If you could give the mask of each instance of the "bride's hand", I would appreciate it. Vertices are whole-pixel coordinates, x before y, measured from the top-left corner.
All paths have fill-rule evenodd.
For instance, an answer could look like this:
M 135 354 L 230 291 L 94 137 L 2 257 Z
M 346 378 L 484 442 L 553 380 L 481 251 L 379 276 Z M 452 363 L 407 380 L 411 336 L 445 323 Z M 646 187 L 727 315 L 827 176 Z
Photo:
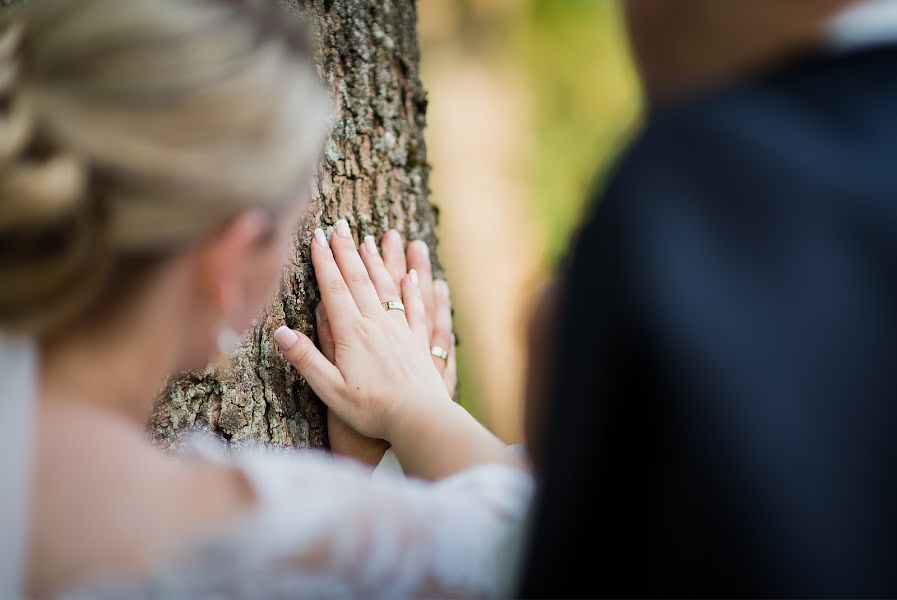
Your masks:
M 419 275 L 413 270 L 401 279 L 401 294 L 381 257 L 366 247 L 359 255 L 347 223 L 339 220 L 329 245 L 322 230 L 316 230 L 311 246 L 312 259 L 334 343 L 333 363 L 327 359 L 304 334 L 282 327 L 274 334 L 289 361 L 299 369 L 317 395 L 348 425 L 363 435 L 390 440 L 393 425 L 409 412 L 420 414 L 423 405 L 450 401 L 447 390 L 430 354 L 429 327 Z M 381 303 L 402 298 L 406 312 L 385 309 Z
M 433 281 L 432 268 L 427 244 L 420 240 L 408 243 L 407 256 L 402 238 L 396 230 L 390 230 L 383 237 L 381 243 L 383 263 L 390 274 L 397 289 L 401 290 L 401 281 L 410 269 L 416 270 L 426 309 L 430 344 L 445 349 L 448 354 L 448 360 L 434 356 L 433 362 L 442 375 L 449 396 L 455 397 L 457 375 L 451 304 L 448 285 L 445 281 Z M 369 438 L 358 433 L 338 417 L 334 411 L 327 410 L 327 426 L 330 449 L 334 454 L 349 457 L 371 466 L 377 466 L 390 444 L 384 440 Z M 319 304 L 316 311 L 316 329 L 319 346 L 324 356 L 333 364 L 335 357 L 335 344 L 323 305 Z M 366 236 L 361 251 L 363 259 L 366 252 L 376 256 L 378 251 L 376 243 L 371 236 Z

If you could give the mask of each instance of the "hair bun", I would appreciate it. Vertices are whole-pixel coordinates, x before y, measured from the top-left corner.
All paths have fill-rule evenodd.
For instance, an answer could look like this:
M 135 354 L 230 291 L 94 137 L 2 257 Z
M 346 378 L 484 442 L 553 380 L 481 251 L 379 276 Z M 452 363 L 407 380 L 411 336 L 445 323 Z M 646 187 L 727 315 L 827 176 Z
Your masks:
M 15 57 L 20 45 L 24 30 L 24 25 L 20 22 L 13 22 L 8 24 L 0 35 L 0 93 L 6 93 L 14 84 L 17 73 L 17 65 Z
M 31 228 L 58 222 L 61 218 L 72 214 L 77 211 L 79 201 L 84 195 L 86 177 L 79 161 L 67 156 L 57 156 L 41 162 L 23 162 L 5 169 L 0 174 L 0 230 L 4 229 L 24 227 Z
M 74 157 L 54 152 L 38 135 L 31 110 L 19 89 L 20 66 L 17 59 L 18 50 L 24 33 L 24 25 L 20 22 L 12 22 L 0 35 L 0 229 L 37 226 L 45 222 L 55 222 L 63 215 L 71 214 L 85 191 L 86 178 L 84 169 Z
M 34 226 L 46 222 L 56 222 L 60 216 L 72 213 L 85 191 L 86 178 L 83 166 L 73 157 L 55 151 L 45 140 L 41 140 L 35 126 L 34 117 L 25 97 L 20 91 L 20 68 L 18 53 L 24 34 L 24 24 L 19 20 L 7 25 L 0 35 L 0 229 L 21 226 Z
M 95 211 L 85 203 L 88 179 L 85 165 L 77 157 L 58 148 L 40 130 L 23 89 L 22 66 L 19 61 L 19 50 L 25 31 L 21 21 L 6 25 L 0 34 L 0 247 L 4 258 L 0 264 L 0 323 L 37 331 L 62 318 L 73 303 L 59 301 L 78 279 L 90 279 L 91 264 L 98 264 L 90 250 L 98 246 L 99 221 L 92 215 Z

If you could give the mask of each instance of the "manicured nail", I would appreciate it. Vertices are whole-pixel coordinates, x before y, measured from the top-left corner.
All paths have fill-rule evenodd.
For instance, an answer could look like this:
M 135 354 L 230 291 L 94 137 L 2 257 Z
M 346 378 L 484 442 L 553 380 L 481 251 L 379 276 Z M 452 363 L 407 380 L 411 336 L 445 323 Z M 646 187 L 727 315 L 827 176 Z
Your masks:
M 328 247 L 328 242 L 324 232 L 321 228 L 317 228 L 314 232 L 314 239 L 320 246 L 324 247 Z
M 411 281 L 414 286 L 418 286 L 419 284 L 418 274 L 416 269 L 411 269 L 409 272 L 410 277 Z
M 425 257 L 429 258 L 429 247 L 425 241 L 421 240 L 417 240 L 413 243 L 418 246 Z
M 351 233 L 348 222 L 345 219 L 341 219 L 336 222 L 336 232 L 339 236 L 344 237 L 350 237 Z
M 364 238 L 364 243 L 367 251 L 377 256 L 378 252 L 377 245 L 373 236 L 367 234 Z
M 434 287 L 437 293 L 445 298 L 449 298 L 450 293 L 448 285 L 446 281 L 438 279 L 434 281 Z
M 275 331 L 274 336 L 275 340 L 283 351 L 287 351 L 296 344 L 300 337 L 291 329 L 285 326 L 281 326 Z
M 323 304 L 319 303 L 316 309 L 316 317 L 319 321 L 323 322 L 327 322 L 328 318 L 325 310 Z

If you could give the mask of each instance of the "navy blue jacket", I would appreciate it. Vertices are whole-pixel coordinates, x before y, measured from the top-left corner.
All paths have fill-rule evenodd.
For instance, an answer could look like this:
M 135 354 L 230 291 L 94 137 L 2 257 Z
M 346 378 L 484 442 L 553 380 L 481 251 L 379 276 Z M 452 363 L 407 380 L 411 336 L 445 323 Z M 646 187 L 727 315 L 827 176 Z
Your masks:
M 780 596 L 897 597 L 897 46 L 817 57 L 655 115 L 619 165 L 577 241 L 567 270 L 546 446 L 542 480 L 520 591 L 526 597 L 607 596 Z

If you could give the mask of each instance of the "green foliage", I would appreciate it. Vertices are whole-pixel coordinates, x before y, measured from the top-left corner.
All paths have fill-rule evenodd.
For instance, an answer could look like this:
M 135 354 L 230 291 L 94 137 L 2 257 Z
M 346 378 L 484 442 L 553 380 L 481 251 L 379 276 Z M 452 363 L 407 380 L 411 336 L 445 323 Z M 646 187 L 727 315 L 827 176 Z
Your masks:
M 516 49 L 528 74 L 534 106 L 534 131 L 536 139 L 533 145 L 530 190 L 537 214 L 546 229 L 550 259 L 557 259 L 565 250 L 572 230 L 580 218 L 583 203 L 594 185 L 599 185 L 640 114 L 641 102 L 637 78 L 630 60 L 619 4 L 612 0 L 529 0 L 526 12 L 518 27 Z

